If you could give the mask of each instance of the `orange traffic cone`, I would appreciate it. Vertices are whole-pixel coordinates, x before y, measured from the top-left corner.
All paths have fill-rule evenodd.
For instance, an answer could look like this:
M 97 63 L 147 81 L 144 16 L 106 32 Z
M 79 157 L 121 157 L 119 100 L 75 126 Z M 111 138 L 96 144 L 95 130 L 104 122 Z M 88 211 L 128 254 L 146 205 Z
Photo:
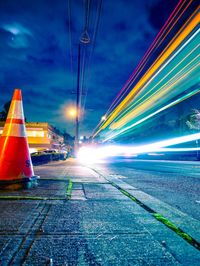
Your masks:
M 21 90 L 19 89 L 15 89 L 7 117 L 6 123 L 5 123 L 2 135 L 0 138 L 0 184 L 7 187 L 16 188 L 20 187 L 25 184 L 27 188 L 37 184 L 37 178 L 34 174 L 33 169 L 31 158 L 29 152 L 25 126 L 24 115 L 23 110 Z

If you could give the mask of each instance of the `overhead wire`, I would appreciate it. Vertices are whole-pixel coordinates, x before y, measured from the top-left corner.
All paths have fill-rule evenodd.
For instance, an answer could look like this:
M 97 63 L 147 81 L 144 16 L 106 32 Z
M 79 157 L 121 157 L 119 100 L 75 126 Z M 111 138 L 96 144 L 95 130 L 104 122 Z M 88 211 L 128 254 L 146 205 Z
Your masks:
M 91 76 L 91 71 L 92 59 L 94 52 L 94 50 L 96 43 L 97 34 L 99 26 L 101 13 L 102 8 L 102 4 L 103 0 L 100 0 L 98 5 L 97 6 L 96 15 L 96 19 L 95 19 L 93 35 L 92 34 L 91 43 L 92 43 L 89 56 L 88 63 L 87 74 L 88 72 L 88 84 Z M 83 105 L 83 109 L 85 109 L 86 101 L 88 93 L 88 85 L 85 89 L 85 95 Z
M 81 40 L 80 39 L 80 44 L 81 48 L 80 53 L 81 58 L 80 63 L 81 61 L 80 72 L 80 93 L 79 110 L 81 110 L 83 113 L 83 109 L 82 104 L 83 100 L 82 99 L 85 92 L 84 91 L 85 78 L 86 68 L 86 53 L 87 48 L 86 44 L 81 42 Z M 84 32 L 88 31 L 89 24 L 90 12 L 90 0 L 85 0 L 85 19 L 84 28 Z
M 70 68 L 72 74 L 73 72 L 73 60 L 72 45 L 72 40 L 71 25 L 71 0 L 68 0 L 68 23 L 69 39 L 69 44 L 70 60 Z

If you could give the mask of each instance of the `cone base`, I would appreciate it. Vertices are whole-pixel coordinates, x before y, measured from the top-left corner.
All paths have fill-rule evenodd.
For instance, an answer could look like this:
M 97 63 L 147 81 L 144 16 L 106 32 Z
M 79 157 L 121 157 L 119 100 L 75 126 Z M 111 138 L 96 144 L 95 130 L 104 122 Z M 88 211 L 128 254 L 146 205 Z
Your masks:
M 33 176 L 30 178 L 26 178 L 13 180 L 9 181 L 5 180 L 0 180 L 0 190 L 12 190 L 25 189 L 29 189 L 37 186 L 38 184 L 37 180 L 39 179 L 39 176 Z

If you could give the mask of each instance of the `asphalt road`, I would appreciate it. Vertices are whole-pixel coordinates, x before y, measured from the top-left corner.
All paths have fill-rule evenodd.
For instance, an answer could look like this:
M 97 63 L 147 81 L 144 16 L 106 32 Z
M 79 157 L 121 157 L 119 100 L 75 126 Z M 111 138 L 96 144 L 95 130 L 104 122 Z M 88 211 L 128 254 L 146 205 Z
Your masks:
M 200 220 L 200 162 L 174 161 L 147 160 L 125 159 L 114 159 L 116 160 L 111 160 L 104 164 L 99 164 L 98 168 L 102 170 L 109 175 L 115 175 L 127 183 L 162 201 L 172 206 L 194 218 Z

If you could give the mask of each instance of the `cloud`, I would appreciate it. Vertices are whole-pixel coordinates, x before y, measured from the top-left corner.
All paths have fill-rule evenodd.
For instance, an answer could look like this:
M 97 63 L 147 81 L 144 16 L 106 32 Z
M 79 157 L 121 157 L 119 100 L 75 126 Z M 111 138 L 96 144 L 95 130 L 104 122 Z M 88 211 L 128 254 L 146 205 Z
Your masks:
M 5 31 L 6 31 L 11 34 L 11 35 L 8 41 L 8 45 L 12 47 L 13 48 L 17 48 L 15 49 L 22 48 L 26 48 L 29 44 L 30 36 L 31 38 L 32 34 L 30 30 L 19 23 L 14 22 L 11 24 L 4 24 L 0 27 Z
M 7 31 L 13 34 L 14 35 L 28 35 L 32 36 L 32 34 L 29 29 L 23 26 L 22 24 L 18 23 L 14 23 L 10 24 L 6 24 L 2 25 L 2 28 Z
M 77 56 L 79 39 L 84 27 L 84 4 L 82 0 L 71 1 L 71 16 L 69 20 L 67 0 L 52 4 L 46 0 L 29 1 L 25 0 L 7 0 L 0 2 L 0 55 L 1 59 L 0 72 L 0 90 L 1 94 L 0 105 L 11 98 L 14 88 L 18 87 L 23 90 L 24 106 L 27 118 L 31 120 L 48 121 L 61 128 L 68 127 L 67 120 L 62 116 L 63 105 L 76 101 L 76 95 L 71 93 L 76 91 L 77 83 Z M 100 18 L 100 22 L 94 48 L 93 44 L 94 26 L 98 15 L 96 12 L 99 1 L 92 1 L 88 33 L 92 41 L 86 49 L 86 59 L 90 59 L 90 50 L 94 51 L 90 64 L 86 63 L 86 81 L 83 89 L 88 92 L 86 101 L 84 117 L 80 127 L 83 132 L 91 132 L 107 109 L 130 75 L 151 43 L 163 21 L 163 13 L 157 14 L 158 25 L 154 21 L 156 5 L 164 1 L 148 0 L 149 6 L 146 1 L 136 0 L 103 1 L 103 6 Z M 74 124 L 69 122 L 69 130 L 73 131 Z M 166 17 L 169 13 L 169 8 L 165 9 Z M 71 59 L 73 64 L 71 70 Z

